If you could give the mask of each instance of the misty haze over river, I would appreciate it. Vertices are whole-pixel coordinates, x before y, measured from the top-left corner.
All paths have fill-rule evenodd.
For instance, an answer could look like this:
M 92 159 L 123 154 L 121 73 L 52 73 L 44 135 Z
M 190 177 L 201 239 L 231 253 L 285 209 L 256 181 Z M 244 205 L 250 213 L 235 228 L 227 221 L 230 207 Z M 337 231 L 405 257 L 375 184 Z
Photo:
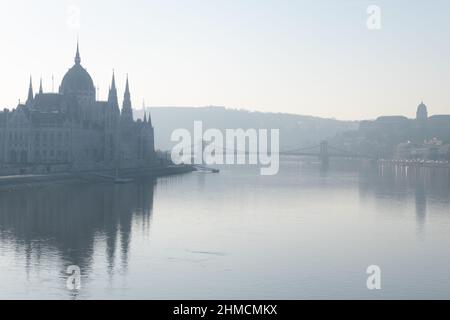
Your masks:
M 382 177 L 376 169 L 354 163 L 332 162 L 329 171 L 322 171 L 314 160 L 285 159 L 281 161 L 280 173 L 274 176 L 259 176 L 259 167 L 239 166 L 222 167 L 219 174 L 199 173 L 137 181 L 127 185 L 99 184 L 94 185 L 54 183 L 44 187 L 32 187 L 0 191 L 0 298 L 53 299 L 93 298 L 132 299 L 216 299 L 391 298 L 450 298 L 450 256 L 448 249 L 450 238 L 450 194 L 448 168 L 441 172 L 429 171 L 418 177 L 396 175 L 386 170 Z M 366 286 L 366 267 L 376 264 L 382 269 L 382 290 L 369 291 Z M 66 268 L 71 265 L 80 266 L 82 274 L 81 291 L 75 292 L 66 289 Z

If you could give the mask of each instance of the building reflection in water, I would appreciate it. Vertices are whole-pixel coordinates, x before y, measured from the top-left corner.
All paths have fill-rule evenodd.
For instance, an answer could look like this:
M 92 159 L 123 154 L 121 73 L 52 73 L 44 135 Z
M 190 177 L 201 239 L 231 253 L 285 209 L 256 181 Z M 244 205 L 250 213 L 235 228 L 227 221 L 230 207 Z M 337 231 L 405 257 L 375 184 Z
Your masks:
M 417 230 L 419 237 L 424 235 L 427 216 L 427 205 L 428 197 L 431 196 L 435 199 L 440 199 L 447 200 L 450 196 L 450 170 L 446 168 L 429 168 L 425 167 L 417 168 L 410 168 L 398 165 L 389 164 L 380 166 L 376 169 L 366 167 L 362 167 L 360 171 L 360 196 L 364 197 L 369 193 L 373 192 L 379 201 L 383 201 L 390 199 L 400 200 L 406 204 L 414 196 L 414 201 L 417 225 Z
M 426 191 L 424 181 L 420 180 L 418 180 L 417 182 L 416 180 L 415 193 L 415 199 L 416 217 L 418 234 L 423 236 L 424 232 L 424 229 L 426 221 L 427 211 L 427 202 Z
M 93 255 L 96 242 L 102 241 L 106 249 L 106 256 L 108 269 L 111 273 L 120 260 L 120 265 L 123 270 L 127 268 L 132 226 L 135 221 L 147 232 L 149 227 L 153 206 L 154 180 L 147 180 L 125 185 L 102 184 L 64 185 L 54 185 L 36 188 L 25 188 L 17 190 L 0 192 L 0 241 L 12 243 L 19 256 L 26 256 L 27 274 L 31 265 L 40 265 L 39 261 L 42 255 L 48 253 L 58 256 L 64 266 L 75 265 L 79 266 L 84 273 L 89 271 L 93 262 Z M 118 248 L 120 252 L 121 257 L 115 257 Z

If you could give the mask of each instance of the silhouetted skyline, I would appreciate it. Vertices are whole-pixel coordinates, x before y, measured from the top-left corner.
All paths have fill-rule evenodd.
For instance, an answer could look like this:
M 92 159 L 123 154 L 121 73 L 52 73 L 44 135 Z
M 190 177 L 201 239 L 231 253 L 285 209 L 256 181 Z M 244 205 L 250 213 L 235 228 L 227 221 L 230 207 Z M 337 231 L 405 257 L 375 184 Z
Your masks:
M 450 28 L 448 1 L 376 1 L 381 10 L 381 30 L 367 30 L 368 7 L 373 1 L 288 1 L 281 3 L 277 1 L 134 1 L 130 3 L 86 0 L 57 2 L 46 0 L 37 3 L 20 0 L 10 4 L 0 14 L 0 32 L 3 48 L 0 64 L 1 107 L 16 107 L 19 97 L 25 101 L 29 77 L 32 73 L 36 89 L 42 74 L 44 90 L 51 91 L 53 74 L 55 92 L 72 58 L 67 52 L 79 36 L 84 61 L 90 73 L 97 75 L 94 85 L 99 88 L 99 99 L 106 99 L 112 68 L 115 68 L 122 96 L 127 72 L 133 80 L 133 105 L 139 108 L 145 98 L 148 106 L 200 106 L 215 105 L 269 112 L 283 112 L 344 119 L 371 119 L 383 114 L 414 116 L 411 106 L 424 99 L 436 114 L 448 113 L 450 102 L 450 61 L 450 46 L 444 40 Z

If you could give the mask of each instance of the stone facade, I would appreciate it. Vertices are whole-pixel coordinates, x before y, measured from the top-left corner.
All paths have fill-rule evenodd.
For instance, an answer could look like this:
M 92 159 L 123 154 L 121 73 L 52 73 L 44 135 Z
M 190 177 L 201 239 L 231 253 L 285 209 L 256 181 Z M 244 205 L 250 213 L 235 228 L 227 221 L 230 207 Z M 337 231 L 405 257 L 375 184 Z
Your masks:
M 144 167 L 153 165 L 155 161 L 154 138 L 154 129 L 151 122 L 151 117 L 146 115 L 143 120 L 134 121 L 128 78 L 126 85 L 122 108 L 119 107 L 114 73 L 107 101 L 97 101 L 95 88 L 91 76 L 81 65 L 78 46 L 74 65 L 64 76 L 58 93 L 44 93 L 41 84 L 38 93 L 34 96 L 31 78 L 27 102 L 10 111 L 6 109 L 0 113 L 0 165 L 3 173 L 19 168 L 23 172 L 31 173 L 35 172 L 66 171 Z

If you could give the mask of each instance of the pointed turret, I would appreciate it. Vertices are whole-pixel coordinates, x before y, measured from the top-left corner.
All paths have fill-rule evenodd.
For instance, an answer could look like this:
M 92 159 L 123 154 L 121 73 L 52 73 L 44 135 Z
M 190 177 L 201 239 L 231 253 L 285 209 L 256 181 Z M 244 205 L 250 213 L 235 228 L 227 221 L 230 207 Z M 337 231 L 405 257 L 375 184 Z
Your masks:
M 115 108 L 119 108 L 117 93 L 117 91 L 115 81 L 115 75 L 113 70 L 112 83 L 109 91 L 108 100 L 109 104 Z
M 148 114 L 147 123 L 149 127 L 152 127 L 152 123 L 151 114 L 149 110 Z
M 32 78 L 30 75 L 30 80 L 28 94 L 27 101 L 26 103 L 28 104 L 32 102 L 34 98 L 33 91 L 32 82 Z
M 76 65 L 80 65 L 81 61 L 79 49 L 79 41 L 77 41 L 77 46 L 75 59 L 75 63 Z
M 126 83 L 126 87 L 124 97 L 122 109 L 122 118 L 125 120 L 129 121 L 133 121 L 133 115 L 131 99 L 130 91 L 129 87 L 129 83 L 128 74 L 127 76 Z
M 126 82 L 125 97 L 129 99 L 130 97 L 129 82 L 128 73 L 127 75 Z
M 113 68 L 112 82 L 111 86 L 111 90 L 115 90 L 116 92 L 117 88 L 116 90 L 115 76 L 115 72 Z
M 145 105 L 145 100 L 143 100 L 142 111 L 144 114 L 144 118 L 143 123 L 146 125 L 150 125 L 148 126 L 152 127 L 152 123 L 151 116 L 150 112 L 148 112 L 148 117 L 147 114 L 147 109 Z
M 42 77 L 41 76 L 40 81 L 39 94 L 43 94 Z

